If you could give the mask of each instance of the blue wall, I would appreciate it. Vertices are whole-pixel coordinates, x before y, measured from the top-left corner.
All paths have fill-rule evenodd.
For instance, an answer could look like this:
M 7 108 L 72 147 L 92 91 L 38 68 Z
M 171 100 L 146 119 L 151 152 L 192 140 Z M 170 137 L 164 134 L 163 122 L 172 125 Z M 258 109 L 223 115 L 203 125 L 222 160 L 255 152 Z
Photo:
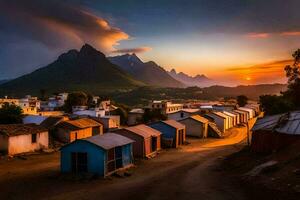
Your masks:
M 176 134 L 177 130 L 174 128 L 162 122 L 156 122 L 158 123 L 154 123 L 150 125 L 149 126 L 161 132 L 163 137 L 165 138 L 169 138 L 173 139 L 174 143 L 176 140 Z
M 72 172 L 71 161 L 71 153 L 74 152 L 80 152 L 85 153 L 85 151 L 88 155 L 88 172 L 97 174 L 100 176 L 104 176 L 106 172 L 105 173 L 106 150 L 103 149 L 83 140 L 77 140 L 77 141 L 62 148 L 61 151 L 61 172 L 65 173 L 68 172 Z M 132 148 L 132 144 L 129 144 L 122 147 L 123 165 L 124 166 L 128 165 L 133 163 Z

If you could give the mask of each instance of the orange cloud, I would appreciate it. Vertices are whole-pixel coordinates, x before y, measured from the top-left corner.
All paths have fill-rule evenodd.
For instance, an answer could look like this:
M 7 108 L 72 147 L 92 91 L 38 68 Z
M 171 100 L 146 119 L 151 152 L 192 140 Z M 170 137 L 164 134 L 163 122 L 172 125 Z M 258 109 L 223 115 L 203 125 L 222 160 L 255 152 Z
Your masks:
M 245 37 L 252 38 L 268 38 L 270 35 L 270 33 L 249 33 L 245 35 L 247 36 Z
M 152 48 L 150 47 L 137 47 L 139 48 L 134 48 L 120 49 L 112 51 L 111 53 L 120 53 L 124 54 L 129 53 L 141 53 L 152 50 Z
M 290 32 L 284 32 L 279 35 L 286 36 L 300 36 L 300 31 L 292 31 Z

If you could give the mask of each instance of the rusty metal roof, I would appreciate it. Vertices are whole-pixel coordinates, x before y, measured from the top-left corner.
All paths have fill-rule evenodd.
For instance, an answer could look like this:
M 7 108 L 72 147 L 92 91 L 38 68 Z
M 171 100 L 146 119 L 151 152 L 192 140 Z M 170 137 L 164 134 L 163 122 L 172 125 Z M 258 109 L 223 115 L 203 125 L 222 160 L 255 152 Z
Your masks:
M 92 119 L 88 118 L 80 118 L 80 119 L 64 121 L 59 123 L 57 126 L 59 128 L 70 130 L 77 130 L 92 127 L 102 126 L 102 124 Z
M 41 126 L 34 124 L 3 124 L 1 125 L 0 126 L 0 135 L 13 136 L 22 135 L 35 134 L 43 132 L 47 132 L 48 130 Z
M 296 111 L 292 112 L 283 114 L 268 116 L 258 120 L 257 121 L 254 126 L 253 125 L 252 131 L 263 130 L 273 131 L 275 132 L 288 134 L 295 135 L 300 135 L 300 111 Z
M 124 128 L 127 130 L 141 136 L 145 138 L 148 138 L 152 136 L 157 136 L 161 135 L 161 132 L 146 125 L 142 124 L 140 125 L 138 125 L 130 127 Z

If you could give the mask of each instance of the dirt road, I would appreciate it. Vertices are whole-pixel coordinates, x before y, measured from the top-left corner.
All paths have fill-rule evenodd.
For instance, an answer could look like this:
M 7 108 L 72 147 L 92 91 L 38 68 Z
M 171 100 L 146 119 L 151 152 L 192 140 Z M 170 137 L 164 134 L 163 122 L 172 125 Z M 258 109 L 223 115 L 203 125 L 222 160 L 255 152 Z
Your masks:
M 132 169 L 132 176 L 128 177 L 113 177 L 109 179 L 102 179 L 79 181 L 67 179 L 59 174 L 59 157 L 58 153 L 43 155 L 30 156 L 27 160 L 17 160 L 0 162 L 0 199 L 109 199 L 205 199 L 246 199 L 242 189 L 237 186 L 234 180 L 228 179 L 222 171 L 218 170 L 221 166 L 219 164 L 223 158 L 239 150 L 243 147 L 242 141 L 244 141 L 246 136 L 246 127 L 240 127 L 229 130 L 227 139 L 188 139 L 191 144 L 178 149 L 164 150 L 154 159 L 138 161 L 136 168 Z

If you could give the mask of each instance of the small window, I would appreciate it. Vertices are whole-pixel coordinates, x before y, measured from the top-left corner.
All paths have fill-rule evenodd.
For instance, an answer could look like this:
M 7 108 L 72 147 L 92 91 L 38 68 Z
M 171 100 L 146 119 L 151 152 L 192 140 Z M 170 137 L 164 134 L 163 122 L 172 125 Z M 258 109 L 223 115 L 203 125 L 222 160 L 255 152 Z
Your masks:
M 32 134 L 32 143 L 36 143 L 37 141 L 37 134 Z
M 184 116 L 184 113 L 182 111 L 180 114 L 181 118 L 185 117 Z

